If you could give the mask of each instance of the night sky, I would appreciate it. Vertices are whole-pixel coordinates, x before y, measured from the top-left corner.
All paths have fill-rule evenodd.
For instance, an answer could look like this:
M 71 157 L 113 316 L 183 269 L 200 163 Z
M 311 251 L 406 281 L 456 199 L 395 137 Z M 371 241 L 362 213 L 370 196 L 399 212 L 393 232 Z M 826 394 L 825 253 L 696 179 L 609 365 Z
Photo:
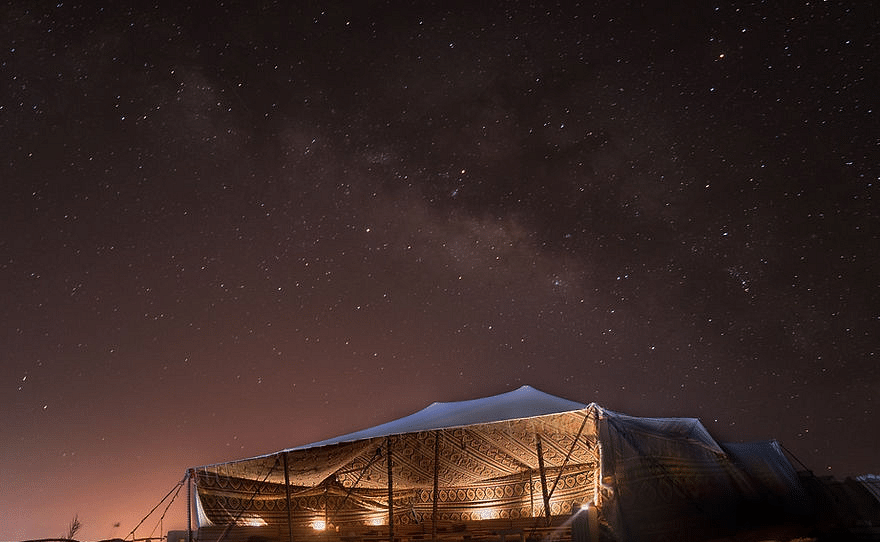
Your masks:
M 471 399 L 530 385 L 552 394 L 634 415 L 699 417 L 721 442 L 776 438 L 813 471 L 840 477 L 879 471 L 880 307 L 878 56 L 879 20 L 872 1 L 545 3 L 362 2 L 303 6 L 296 2 L 108 2 L 104 5 L 11 0 L 0 6 L 0 413 L 0 541 L 63 535 L 75 514 L 83 524 L 82 540 L 124 536 L 192 467 L 270 452 L 386 422 L 437 402 Z M 181 528 L 184 507 L 176 504 L 160 528 Z M 136 532 L 149 536 L 155 519 Z

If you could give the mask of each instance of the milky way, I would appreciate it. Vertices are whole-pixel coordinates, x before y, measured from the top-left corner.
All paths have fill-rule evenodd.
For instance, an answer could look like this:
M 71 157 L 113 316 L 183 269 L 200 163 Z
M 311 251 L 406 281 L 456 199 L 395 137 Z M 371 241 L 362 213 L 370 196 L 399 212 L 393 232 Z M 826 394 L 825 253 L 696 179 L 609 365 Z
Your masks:
M 700 417 L 719 440 L 777 439 L 812 471 L 841 476 L 877 471 L 878 309 L 878 130 L 876 90 L 878 24 L 868 2 L 786 4 L 684 2 L 675 7 L 433 4 L 297 7 L 271 2 L 230 6 L 118 3 L 106 6 L 21 1 L 0 7 L 0 180 L 0 265 L 3 444 L 0 448 L 0 540 L 60 536 L 78 514 L 84 540 L 126 535 L 190 467 L 274 451 L 381 423 L 439 401 L 470 399 L 529 385 L 562 397 L 635 415 Z M 182 525 L 178 509 L 162 528 Z

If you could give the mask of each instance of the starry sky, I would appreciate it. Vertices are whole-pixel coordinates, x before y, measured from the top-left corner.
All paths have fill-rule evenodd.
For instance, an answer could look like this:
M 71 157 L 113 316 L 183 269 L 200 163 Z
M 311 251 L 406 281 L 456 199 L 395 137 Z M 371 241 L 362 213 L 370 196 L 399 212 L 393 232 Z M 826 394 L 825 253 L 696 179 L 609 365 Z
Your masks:
M 9 0 L 0 7 L 0 399 L 0 540 L 60 536 L 77 514 L 83 540 L 126 536 L 190 467 L 262 454 L 386 422 L 438 401 L 472 399 L 530 385 L 548 393 L 634 415 L 699 417 L 721 442 L 775 438 L 815 472 L 840 477 L 877 471 L 880 291 L 877 278 L 880 153 L 876 95 L 879 23 L 870 1 L 589 3 L 359 2 L 45 2 Z M 183 507 L 175 505 L 162 524 L 146 522 L 138 537 L 182 526 Z

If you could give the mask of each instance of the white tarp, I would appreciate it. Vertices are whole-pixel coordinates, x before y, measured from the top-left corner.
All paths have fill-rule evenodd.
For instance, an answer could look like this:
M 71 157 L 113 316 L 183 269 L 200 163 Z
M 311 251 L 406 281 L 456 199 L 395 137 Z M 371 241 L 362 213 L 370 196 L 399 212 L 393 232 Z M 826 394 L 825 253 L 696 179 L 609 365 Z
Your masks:
M 407 433 L 412 433 L 495 422 L 503 420 L 519 419 L 583 409 L 587 405 L 543 393 L 529 386 L 523 386 L 515 390 L 490 397 L 456 402 L 436 402 L 411 415 L 364 430 L 294 448 L 294 450 L 313 448 L 326 445 Z

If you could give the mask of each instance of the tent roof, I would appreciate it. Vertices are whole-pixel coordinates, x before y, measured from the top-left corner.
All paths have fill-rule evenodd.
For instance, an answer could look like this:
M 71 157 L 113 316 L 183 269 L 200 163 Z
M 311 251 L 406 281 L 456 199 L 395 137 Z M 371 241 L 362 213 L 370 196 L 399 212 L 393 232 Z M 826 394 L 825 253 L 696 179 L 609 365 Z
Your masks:
M 366 429 L 290 449 L 301 450 L 328 445 L 399 434 L 409 433 L 526 418 L 583 409 L 588 405 L 558 397 L 542 392 L 525 384 L 516 390 L 489 397 L 453 402 L 436 402 L 421 410 L 408 416 Z

